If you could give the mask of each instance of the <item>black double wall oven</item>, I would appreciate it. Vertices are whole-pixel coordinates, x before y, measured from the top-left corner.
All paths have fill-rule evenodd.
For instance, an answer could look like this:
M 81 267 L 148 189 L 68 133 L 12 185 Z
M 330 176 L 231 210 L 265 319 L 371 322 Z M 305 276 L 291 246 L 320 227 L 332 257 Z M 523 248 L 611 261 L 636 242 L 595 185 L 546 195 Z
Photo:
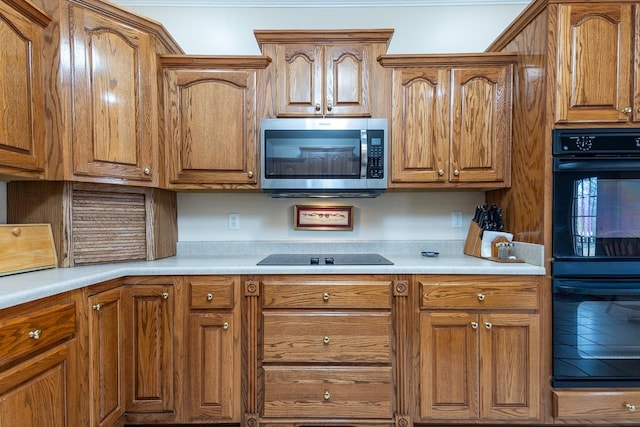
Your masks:
M 553 306 L 553 387 L 640 387 L 640 128 L 626 129 L 558 129 L 553 132 L 553 208 L 552 271 Z

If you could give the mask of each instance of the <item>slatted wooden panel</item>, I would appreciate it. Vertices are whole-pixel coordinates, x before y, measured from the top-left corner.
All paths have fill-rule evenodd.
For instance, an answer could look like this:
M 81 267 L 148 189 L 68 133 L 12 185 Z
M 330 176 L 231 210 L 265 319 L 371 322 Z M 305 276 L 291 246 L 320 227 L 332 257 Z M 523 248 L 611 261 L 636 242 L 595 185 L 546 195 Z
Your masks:
M 147 260 L 147 254 L 145 194 L 137 193 L 75 191 L 72 198 L 72 243 L 73 265 L 83 265 L 96 263 L 138 260 Z

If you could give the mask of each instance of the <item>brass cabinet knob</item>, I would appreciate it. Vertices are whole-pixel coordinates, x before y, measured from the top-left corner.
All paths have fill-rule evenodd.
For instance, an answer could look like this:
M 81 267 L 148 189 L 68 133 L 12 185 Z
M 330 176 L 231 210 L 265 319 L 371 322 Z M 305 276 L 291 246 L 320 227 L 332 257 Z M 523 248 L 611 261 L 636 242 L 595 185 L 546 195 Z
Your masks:
M 29 333 L 29 337 L 34 339 L 37 340 L 39 339 L 42 332 L 40 329 L 36 329 L 38 330 L 30 331 Z
M 477 294 L 477 299 L 480 301 L 484 301 L 485 299 L 485 295 L 481 293 Z
M 169 298 L 169 294 L 168 292 L 164 292 L 162 295 L 162 298 L 166 300 L 167 299 Z
M 93 305 L 92 308 L 97 311 L 99 311 L 101 308 L 101 304 L 98 303 L 98 304 Z
M 248 170 L 247 175 L 249 178 L 253 178 L 254 174 L 253 171 L 249 171 Z
M 626 107 L 621 110 L 621 112 L 624 114 L 631 114 L 633 110 L 631 107 Z
M 445 172 L 444 169 L 439 169 L 438 172 L 438 176 L 442 176 L 440 177 L 444 176 Z
M 330 111 L 328 112 L 332 111 L 333 108 L 332 103 L 328 103 L 327 107 L 327 111 Z
M 321 104 L 319 103 L 318 102 L 315 106 L 315 110 L 319 112 L 321 109 Z
M 16 237 L 18 237 L 21 233 L 21 228 L 17 227 L 15 227 L 11 229 L 11 233 Z
M 471 325 L 472 329 L 478 329 L 478 325 L 479 326 L 477 322 L 471 322 Z
M 143 170 L 143 173 L 148 176 L 151 174 L 151 169 L 149 167 L 145 167 Z
M 625 405 L 629 412 L 635 412 L 636 410 L 636 406 L 632 404 L 627 403 L 626 405 Z
M 485 322 L 485 327 L 486 329 L 490 329 L 492 328 L 492 324 L 489 322 Z
M 228 330 L 230 325 L 229 324 L 228 322 L 224 322 L 223 324 L 223 328 L 224 330 Z
M 329 391 L 325 391 L 323 395 L 323 396 L 325 400 L 329 400 L 331 397 L 331 395 Z
M 329 344 L 330 342 L 330 338 L 328 336 L 324 336 L 323 341 L 324 344 Z
M 456 177 L 460 175 L 460 171 L 457 169 L 455 169 L 453 173 Z
M 323 295 L 323 299 L 324 301 L 328 301 L 330 297 L 330 294 L 328 293 L 324 293 Z
M 207 301 L 212 301 L 213 297 L 214 296 L 210 293 L 209 292 L 206 296 Z

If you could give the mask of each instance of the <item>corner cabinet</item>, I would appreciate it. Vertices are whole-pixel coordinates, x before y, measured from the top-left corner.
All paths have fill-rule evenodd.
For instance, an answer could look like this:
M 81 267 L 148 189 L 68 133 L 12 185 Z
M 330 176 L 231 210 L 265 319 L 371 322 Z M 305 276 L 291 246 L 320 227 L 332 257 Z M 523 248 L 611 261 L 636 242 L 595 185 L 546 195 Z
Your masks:
M 13 0 L 0 2 L 0 85 L 0 168 L 0 176 L 39 178 L 43 176 L 45 164 L 45 101 L 43 89 L 44 81 L 42 58 L 44 39 L 44 27 L 50 24 L 51 17 L 25 0 Z
M 638 48 L 640 44 L 640 8 L 637 4 L 617 2 L 604 3 L 590 2 L 572 3 L 558 5 L 557 94 L 555 120 L 556 124 L 569 123 L 640 123 L 640 52 Z
M 271 63 L 268 57 L 212 57 L 176 55 L 160 56 L 163 71 L 164 89 L 164 130 L 167 158 L 167 187 L 174 189 L 257 189 L 259 181 L 258 156 L 258 139 L 256 105 L 256 73 Z
M 508 187 L 510 183 L 510 161 L 513 63 L 516 57 L 508 54 L 481 54 L 477 55 L 387 55 L 379 59 L 382 65 L 393 69 L 392 115 L 391 138 L 390 142 L 391 164 L 390 188 L 476 188 L 483 189 Z
M 383 29 L 379 30 L 355 30 L 351 31 L 329 30 L 305 31 L 300 30 L 282 31 L 259 30 L 253 31 L 263 54 L 274 59 L 274 66 L 265 74 L 262 89 L 265 95 L 263 116 L 268 117 L 341 117 L 386 117 L 385 111 L 387 80 L 375 58 L 385 53 L 394 30 Z
M 418 383 L 413 385 L 419 402 L 418 417 L 422 422 L 447 421 L 469 422 L 474 421 L 523 421 L 536 422 L 540 420 L 541 381 L 539 377 L 541 361 L 540 356 L 539 279 L 527 276 L 484 276 L 480 279 L 476 276 L 416 276 L 416 283 L 420 292 L 419 337 L 414 354 L 419 354 Z

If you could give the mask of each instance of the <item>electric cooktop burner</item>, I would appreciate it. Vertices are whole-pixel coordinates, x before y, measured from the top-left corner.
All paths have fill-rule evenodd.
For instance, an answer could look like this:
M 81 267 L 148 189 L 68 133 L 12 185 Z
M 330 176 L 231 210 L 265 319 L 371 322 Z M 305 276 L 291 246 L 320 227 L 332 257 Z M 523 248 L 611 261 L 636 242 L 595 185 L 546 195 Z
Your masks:
M 378 254 L 372 254 L 366 253 L 364 254 L 272 254 L 257 263 L 257 265 L 269 265 L 276 266 L 293 265 L 297 266 L 306 265 L 393 265 L 393 262 Z

